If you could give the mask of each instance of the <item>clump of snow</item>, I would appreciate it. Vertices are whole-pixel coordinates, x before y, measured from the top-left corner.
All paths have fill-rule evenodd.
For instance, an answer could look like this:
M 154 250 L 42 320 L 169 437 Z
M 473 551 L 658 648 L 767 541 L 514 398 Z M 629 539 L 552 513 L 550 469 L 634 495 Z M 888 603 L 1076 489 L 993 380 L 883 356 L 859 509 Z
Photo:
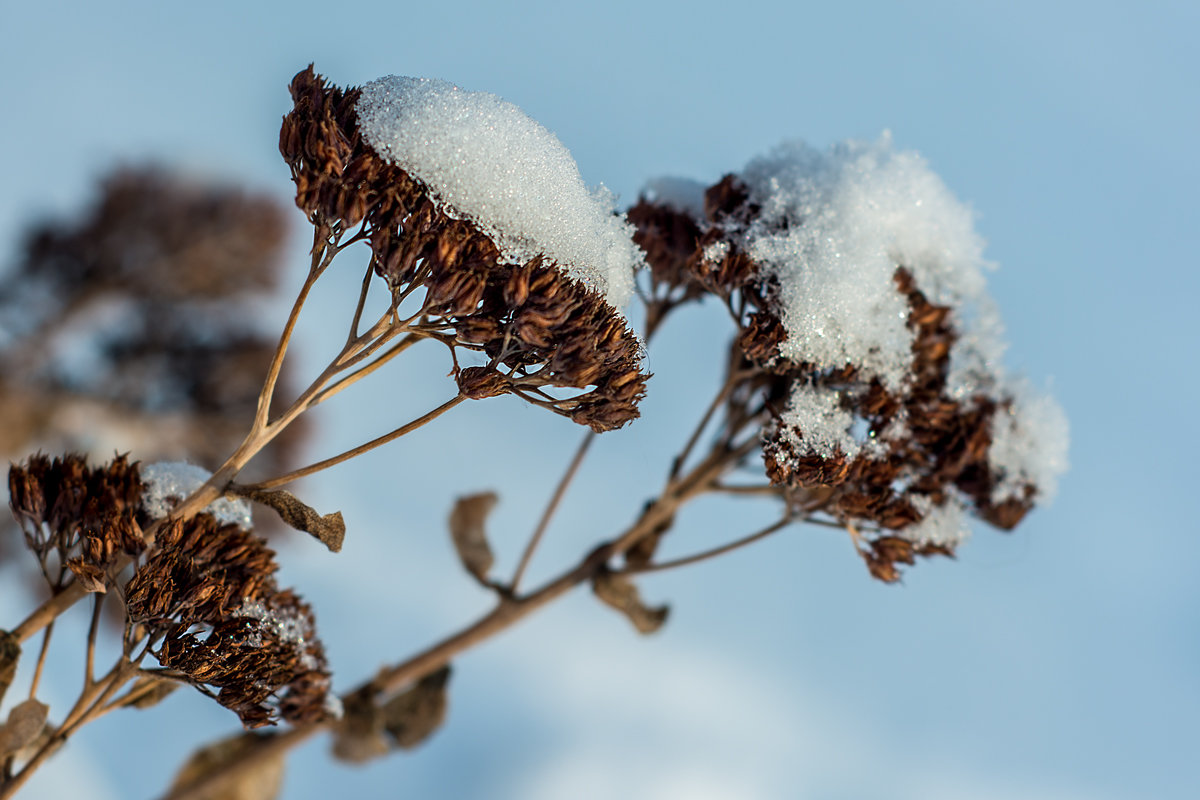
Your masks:
M 668 207 L 691 216 L 698 221 L 705 220 L 705 194 L 707 187 L 702 183 L 693 179 L 664 176 L 649 180 L 642 189 L 641 194 L 646 200 L 657 205 Z
M 797 381 L 793 386 L 787 407 L 779 418 L 777 435 L 779 439 L 786 442 L 801 456 L 813 455 L 830 459 L 841 453 L 852 459 L 858 454 L 861 446 L 851 432 L 855 424 L 855 416 L 840 406 L 840 392 L 824 387 L 814 387 L 802 381 Z
M 1062 408 L 1052 397 L 1034 390 L 1026 380 L 1007 387 L 1012 399 L 1010 407 L 998 409 L 991 421 L 992 442 L 988 452 L 989 467 L 998 478 L 991 499 L 993 503 L 1000 503 L 1014 497 L 1023 499 L 1025 486 L 1031 484 L 1036 488 L 1039 501 L 1046 502 L 1052 499 L 1057 489 L 1058 478 L 1068 468 L 1069 428 L 1067 418 Z
M 183 462 L 158 462 L 140 467 L 140 477 L 145 487 L 142 499 L 142 507 L 149 516 L 156 519 L 166 517 L 175 506 L 198 489 L 211 477 L 212 473 L 199 466 Z M 230 499 L 222 497 L 207 506 L 204 511 L 213 515 L 219 522 L 236 524 L 245 530 L 251 530 L 251 508 L 248 501 L 240 499 Z
M 876 143 L 844 142 L 822 152 L 799 142 L 786 143 L 749 163 L 740 176 L 761 213 L 743 234 L 745 249 L 761 268 L 780 282 L 781 318 L 789 334 L 780 351 L 785 358 L 812 363 L 819 368 L 835 368 L 851 362 L 879 377 L 890 389 L 900 389 L 910 368 L 913 333 L 907 326 L 907 300 L 897 291 L 893 276 L 898 266 L 907 268 L 931 302 L 960 309 L 984 296 L 983 242 L 973 229 L 972 212 L 958 201 L 918 154 L 894 151 L 888 135 Z
M 254 646 L 262 646 L 262 633 L 267 633 L 275 639 L 292 646 L 297 654 L 302 667 L 307 670 L 317 670 L 320 666 L 319 662 L 307 649 L 308 640 L 314 636 L 310 619 L 293 606 L 285 606 L 281 608 L 273 608 L 260 601 L 245 599 L 232 616 L 253 619 L 257 623 L 247 638 L 247 642 Z
M 634 271 L 644 264 L 643 255 L 632 239 L 632 226 L 615 212 L 615 198 L 603 187 L 589 192 L 571 155 L 554 135 L 514 105 L 490 93 L 467 91 L 443 80 L 394 76 L 377 79 L 363 87 L 356 109 L 363 138 L 380 156 L 422 181 L 449 214 L 475 222 L 498 244 L 505 259 L 521 264 L 540 254 L 556 262 L 570 276 L 598 292 L 616 309 L 624 308 L 632 292 Z
M 953 496 L 941 505 L 935 505 L 927 496 L 915 495 L 910 498 L 912 503 L 923 516 L 921 520 L 899 530 L 895 534 L 919 546 L 931 545 L 946 547 L 952 550 L 968 537 L 970 530 L 966 514 L 967 508 L 965 501 Z
M 725 259 L 730 250 L 730 246 L 728 242 L 724 240 L 717 240 L 706 246 L 702 253 L 702 257 L 705 263 L 712 264 L 718 264 Z

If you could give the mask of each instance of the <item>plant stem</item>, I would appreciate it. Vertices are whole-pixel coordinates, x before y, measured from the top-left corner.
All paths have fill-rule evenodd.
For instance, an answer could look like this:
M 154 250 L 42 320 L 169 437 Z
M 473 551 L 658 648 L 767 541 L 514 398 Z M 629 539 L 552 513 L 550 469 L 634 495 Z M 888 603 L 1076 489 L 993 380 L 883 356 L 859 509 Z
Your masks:
M 664 571 L 701 562 L 722 555 L 753 543 L 774 533 L 790 524 L 793 520 L 789 517 L 785 517 L 769 526 L 754 533 L 724 545 L 685 557 L 663 562 L 639 566 L 629 566 L 619 571 L 625 574 L 635 574 Z
M 369 681 L 347 693 L 343 697 L 383 695 L 394 692 L 449 663 L 451 659 L 507 629 L 595 576 L 611 559 L 620 555 L 671 520 L 681 505 L 711 489 L 720 476 L 744 455 L 743 448 L 729 448 L 719 444 L 713 452 L 684 477 L 669 480 L 660 496 L 646 507 L 636 521 L 614 540 L 596 547 L 578 563 L 530 594 L 520 597 L 502 596 L 492 610 L 471 624 L 405 661 L 382 669 Z M 200 800 L 268 758 L 280 755 L 329 726 L 326 722 L 290 729 L 188 786 L 168 793 L 161 800 Z
M 468 398 L 460 394 L 436 408 L 396 429 L 384 435 L 332 457 L 268 480 L 253 484 L 245 488 L 262 490 L 274 488 L 341 463 L 399 438 L 427 424 Z
M 522 577 L 556 510 L 583 461 L 596 435 L 594 431 L 588 431 L 577 449 L 573 458 L 559 482 L 534 531 L 523 553 L 510 583 L 510 592 L 516 593 Z

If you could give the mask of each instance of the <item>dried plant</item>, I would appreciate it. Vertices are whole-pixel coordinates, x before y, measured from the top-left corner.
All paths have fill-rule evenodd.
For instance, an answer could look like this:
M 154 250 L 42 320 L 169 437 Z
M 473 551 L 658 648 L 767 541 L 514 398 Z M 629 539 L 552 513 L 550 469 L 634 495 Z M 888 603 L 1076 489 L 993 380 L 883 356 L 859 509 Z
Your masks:
M 288 749 L 323 730 L 331 733 L 334 757 L 355 763 L 419 745 L 446 717 L 451 660 L 583 584 L 643 634 L 662 628 L 669 610 L 643 601 L 636 576 L 706 561 L 803 523 L 843 528 L 874 578 L 893 583 L 919 557 L 952 555 L 965 534 L 965 513 L 1008 530 L 1051 493 L 1065 462 L 1065 422 L 1055 404 L 1002 373 L 970 218 L 918 158 L 881 144 L 845 144 L 825 154 L 788 144 L 709 187 L 678 180 L 656 180 L 626 216 L 616 213 L 609 194 L 588 190 L 559 141 L 509 103 L 439 81 L 390 77 L 350 90 L 332 86 L 309 67 L 290 84 L 294 108 L 284 117 L 279 144 L 314 236 L 308 272 L 251 401 L 230 359 L 237 336 L 200 309 L 268 276 L 204 250 L 241 247 L 246 264 L 273 248 L 281 222 L 264 206 L 192 206 L 151 172 L 117 175 L 92 221 L 71 234 L 50 228 L 36 236 L 9 292 L 14 297 L 43 293 L 59 302 L 5 351 L 8 371 L 38 392 L 76 391 L 51 369 L 51 339 L 70 335 L 55 323 L 114 291 L 135 314 L 134 331 L 165 331 L 165 336 L 102 339 L 112 358 L 137 367 L 104 385 L 135 414 L 171 407 L 203 436 L 229 408 L 246 408 L 250 426 L 217 458 L 199 446 L 189 457 L 215 465 L 212 472 L 184 463 L 152 463 L 141 445 L 99 467 L 77 454 L 31 456 L 10 471 L 11 509 L 52 596 L 0 639 L 0 694 L 10 685 L 28 640 L 43 635 L 30 692 L 0 728 L 0 798 L 10 797 L 78 728 L 113 710 L 157 703 L 176 685 L 189 684 L 234 711 L 246 729 L 288 723 L 269 732 L 238 734 L 197 751 L 167 792 L 169 798 L 275 797 Z M 487 528 L 496 493 L 464 495 L 450 513 L 447 530 L 465 571 L 495 596 L 495 608 L 471 624 L 336 697 L 312 608 L 276 582 L 276 555 L 252 530 L 251 505 L 265 506 L 337 552 L 346 533 L 339 512 L 321 514 L 281 487 L 407 435 L 464 402 L 511 394 L 589 429 L 533 529 L 511 578 L 497 577 Z M 631 423 L 648 385 L 642 351 L 678 308 L 701 301 L 723 305 L 733 324 L 729 348 L 713 355 L 725 378 L 687 441 L 664 464 L 666 479 L 624 530 L 615 531 L 537 589 L 524 589 L 521 579 L 597 434 Z M 261 454 L 311 409 L 384 367 L 422 339 L 448 349 L 454 395 L 410 422 L 340 454 L 291 471 Z M 279 381 L 295 326 L 313 288 L 337 259 L 360 242 L 369 256 L 342 347 L 306 389 L 292 394 Z M 656 554 L 682 507 L 703 495 L 758 497 L 778 509 L 777 521 L 721 546 L 666 561 Z M 93 608 L 84 690 L 66 713 L 37 701 L 38 682 L 55 618 L 90 594 Z M 115 603 L 123 621 L 118 659 L 103 676 L 94 670 L 100 608 Z M 644 309 L 643 340 L 621 311 L 632 291 Z M 196 314 L 154 315 L 163 298 L 196 307 Z M 178 224 L 192 214 L 214 221 L 212 237 L 187 238 L 206 228 Z M 387 310 L 372 320 L 366 315 L 372 291 L 384 293 Z M 215 371 L 205 370 L 201 344 L 214 341 Z

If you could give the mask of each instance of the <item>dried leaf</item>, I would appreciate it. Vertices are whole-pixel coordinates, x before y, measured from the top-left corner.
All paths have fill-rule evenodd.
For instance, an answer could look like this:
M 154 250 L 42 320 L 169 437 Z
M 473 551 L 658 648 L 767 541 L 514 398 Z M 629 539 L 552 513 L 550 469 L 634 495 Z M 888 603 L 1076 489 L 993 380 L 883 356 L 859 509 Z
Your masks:
M 30 698 L 16 705 L 10 710 L 6 724 L 0 730 L 0 758 L 7 756 L 20 750 L 38 737 L 46 723 L 48 706 L 34 699 Z
M 345 524 L 340 511 L 322 516 L 314 509 L 301 501 L 289 492 L 282 490 L 263 491 L 234 486 L 232 491 L 251 500 L 268 506 L 274 509 L 285 523 L 295 529 L 306 532 L 318 539 L 332 552 L 339 552 L 343 544 L 345 533 Z
M 343 700 L 343 716 L 335 728 L 332 749 L 333 755 L 340 760 L 355 764 L 362 763 L 387 754 L 390 746 L 384 736 L 384 721 L 381 711 L 370 696 L 363 696 L 357 693 Z
M 66 565 L 75 576 L 80 585 L 87 593 L 106 593 L 105 571 L 98 566 L 87 562 L 82 558 L 74 558 L 67 561 Z
M 17 638 L 9 632 L 0 630 L 0 702 L 2 702 L 5 694 L 14 679 L 17 664 L 19 660 L 21 649 Z
M 415 686 L 387 702 L 381 710 L 384 727 L 397 747 L 408 749 L 414 748 L 435 732 L 445 719 L 447 706 L 447 696 L 446 687 L 451 671 L 448 665 L 418 680 Z
M 498 501 L 498 495 L 494 492 L 486 492 L 462 497 L 458 499 L 449 517 L 449 528 L 456 551 L 464 567 L 483 584 L 487 585 L 487 574 L 494 562 L 494 558 L 486 537 L 485 524 L 487 517 Z
M 593 591 L 601 601 L 625 615 L 640 633 L 646 634 L 654 632 L 660 628 L 667 618 L 669 608 L 665 606 L 654 608 L 647 606 L 642 602 L 637 588 L 627 576 L 603 570 L 593 579 Z
M 198 750 L 191 756 L 178 773 L 170 789 L 171 794 L 180 791 L 248 754 L 270 740 L 272 736 L 250 733 L 244 733 L 222 740 Z M 279 795 L 282 785 L 285 764 L 283 751 L 257 762 L 252 768 L 234 777 L 229 781 L 197 796 L 197 800 L 273 800 Z
M 138 679 L 130 689 L 128 700 L 124 704 L 139 709 L 148 709 L 158 704 L 182 684 L 178 681 L 149 677 L 143 677 Z

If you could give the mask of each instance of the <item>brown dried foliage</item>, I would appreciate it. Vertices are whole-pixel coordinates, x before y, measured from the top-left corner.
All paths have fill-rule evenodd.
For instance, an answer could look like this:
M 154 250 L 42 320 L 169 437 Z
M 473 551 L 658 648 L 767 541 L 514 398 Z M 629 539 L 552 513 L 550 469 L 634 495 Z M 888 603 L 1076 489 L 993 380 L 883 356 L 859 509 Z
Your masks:
M 597 294 L 539 257 L 525 264 L 504 264 L 494 241 L 470 221 L 450 218 L 420 181 L 379 157 L 362 139 L 354 109 L 360 90 L 331 87 L 310 67 L 297 75 L 290 86 L 295 106 L 283 119 L 279 149 L 292 170 L 297 204 L 319 226 L 362 226 L 362 235 L 370 243 L 374 271 L 386 281 L 397 304 L 418 288 L 425 289 L 420 313 L 438 328 L 454 332 L 453 346 L 485 353 L 488 366 L 458 371 L 457 378 L 464 395 L 477 399 L 510 392 L 599 431 L 616 428 L 637 417 L 647 375 L 640 371 L 640 343 L 621 316 Z M 583 390 L 565 399 L 549 395 L 543 386 Z
M 721 297 L 739 323 L 734 370 L 743 376 L 730 394 L 728 415 L 763 415 L 763 458 L 769 479 L 780 488 L 822 492 L 820 509 L 847 523 L 867 523 L 880 531 L 900 532 L 923 518 L 918 508 L 948 503 L 953 493 L 968 498 L 981 518 L 1002 529 L 1012 529 L 1032 506 L 1038 487 L 1027 486 L 1022 497 L 993 505 L 991 498 L 999 476 L 990 473 L 987 456 L 992 418 L 1005 404 L 982 395 L 962 400 L 949 398 L 947 387 L 950 353 L 957 340 L 952 308 L 931 303 L 918 287 L 911 272 L 898 264 L 894 277 L 897 288 L 909 305 L 908 325 L 914 334 L 910 379 L 903 392 L 890 392 L 877 380 L 866 379 L 853 363 L 831 371 L 781 358 L 780 346 L 787 338 L 772 277 L 763 275 L 739 245 L 740 235 L 760 212 L 737 177 L 730 174 L 705 192 L 705 219 L 695 220 L 685 213 L 643 199 L 629 212 L 653 272 L 652 315 L 708 292 Z M 821 456 L 798 451 L 791 442 L 803 439 L 804 430 L 785 431 L 778 415 L 796 381 L 839 392 L 844 409 L 865 423 L 873 438 L 898 419 L 907 420 L 908 435 L 880 443 L 884 450 L 850 458 L 843 453 Z M 911 564 L 915 556 L 951 555 L 946 547 L 915 545 L 899 535 L 878 533 L 860 550 L 873 576 L 889 582 L 899 578 L 897 564 Z M 723 243 L 719 259 L 706 260 L 703 253 L 715 243 Z
M 159 531 L 156 546 L 126 586 L 126 602 L 130 621 L 144 626 L 154 639 L 162 639 L 154 653 L 162 665 L 184 674 L 195 686 L 217 688 L 216 699 L 239 715 L 248 729 L 272 723 L 279 717 L 294 723 L 314 722 L 325 718 L 329 678 L 322 644 L 315 636 L 315 622 L 311 608 L 290 590 L 280 590 L 276 583 L 274 554 L 261 539 L 233 524 L 222 525 L 207 513 L 185 520 L 168 520 Z M 259 612 L 249 610 L 249 604 L 257 604 Z
M 121 455 L 105 466 L 89 468 L 84 457 L 73 453 L 51 459 L 41 454 L 30 457 L 23 465 L 12 465 L 9 474 L 10 507 L 24 534 L 26 544 L 39 560 L 44 575 L 57 589 L 66 577 L 61 568 L 68 568 L 91 591 L 104 591 L 114 578 L 112 573 L 121 556 L 137 556 L 145 547 L 137 517 L 142 491 L 137 465 Z

